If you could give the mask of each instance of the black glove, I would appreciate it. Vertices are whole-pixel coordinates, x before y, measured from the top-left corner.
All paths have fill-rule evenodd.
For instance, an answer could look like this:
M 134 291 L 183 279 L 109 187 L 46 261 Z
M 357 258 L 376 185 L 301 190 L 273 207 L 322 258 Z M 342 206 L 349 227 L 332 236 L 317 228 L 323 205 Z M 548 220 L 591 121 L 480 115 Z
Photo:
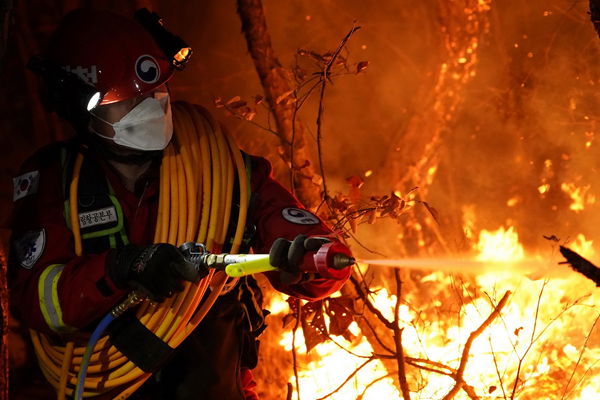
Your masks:
M 109 276 L 118 288 L 125 289 L 132 286 L 146 294 L 152 301 L 161 302 L 167 297 L 171 297 L 175 292 L 180 292 L 185 288 L 183 280 L 191 282 L 198 282 L 199 274 L 194 265 L 187 260 L 174 245 L 162 243 L 144 247 L 140 247 L 130 244 L 120 249 L 112 251 L 107 259 L 106 268 Z
M 269 253 L 269 261 L 271 265 L 281 270 L 280 275 L 280 279 L 282 283 L 287 285 L 306 282 L 314 279 L 316 274 L 312 273 L 304 273 L 299 267 L 302 260 L 308 251 L 317 251 L 322 245 L 330 242 L 329 238 L 321 237 L 311 237 L 301 234 L 292 241 L 282 238 L 277 239 L 273 244 Z

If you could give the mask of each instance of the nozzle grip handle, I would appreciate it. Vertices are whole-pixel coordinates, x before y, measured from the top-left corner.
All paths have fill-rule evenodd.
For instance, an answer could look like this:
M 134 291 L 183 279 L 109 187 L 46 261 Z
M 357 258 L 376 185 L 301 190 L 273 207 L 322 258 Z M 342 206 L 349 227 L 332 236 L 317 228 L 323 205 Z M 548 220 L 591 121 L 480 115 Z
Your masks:
M 279 269 L 270 265 L 268 256 L 258 259 L 251 260 L 235 263 L 229 264 L 225 269 L 226 274 L 231 277 L 239 277 L 258 273 L 270 271 L 275 271 Z

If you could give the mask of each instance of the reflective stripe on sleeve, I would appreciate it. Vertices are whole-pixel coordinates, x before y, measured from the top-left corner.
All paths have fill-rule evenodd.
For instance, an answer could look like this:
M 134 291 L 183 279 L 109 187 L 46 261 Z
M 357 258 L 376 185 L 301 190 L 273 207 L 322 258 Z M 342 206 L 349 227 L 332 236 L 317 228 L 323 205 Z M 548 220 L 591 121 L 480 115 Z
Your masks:
M 38 287 L 40 306 L 43 315 L 46 322 L 51 329 L 58 333 L 69 333 L 77 329 L 64 324 L 62 317 L 62 313 L 58 296 L 58 291 L 57 286 L 62 272 L 65 266 L 64 264 L 54 264 L 46 268 L 40 277 Z

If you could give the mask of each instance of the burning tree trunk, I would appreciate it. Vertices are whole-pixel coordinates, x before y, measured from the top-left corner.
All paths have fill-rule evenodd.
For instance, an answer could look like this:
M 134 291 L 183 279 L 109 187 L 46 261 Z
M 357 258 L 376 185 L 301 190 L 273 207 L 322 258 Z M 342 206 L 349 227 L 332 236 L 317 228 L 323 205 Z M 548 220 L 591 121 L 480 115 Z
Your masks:
M 316 208 L 321 200 L 320 187 L 315 184 L 315 169 L 304 137 L 302 124 L 296 115 L 295 103 L 287 101 L 278 101 L 281 97 L 293 90 L 287 77 L 287 73 L 283 68 L 275 55 L 270 36 L 267 31 L 266 21 L 261 0 L 238 0 L 238 12 L 242 21 L 242 28 L 248 44 L 248 49 L 251 55 L 265 92 L 266 100 L 275 119 L 278 134 L 284 150 L 282 156 L 290 168 L 293 178 L 292 186 L 298 199 L 308 208 Z
M 384 170 L 389 172 L 385 182 L 394 182 L 396 190 L 404 193 L 418 185 L 417 196 L 424 202 L 427 197 L 427 187 L 433 182 L 441 157 L 439 150 L 443 142 L 451 132 L 455 115 L 463 97 L 462 92 L 466 85 L 475 74 L 474 70 L 477 60 L 477 51 L 489 29 L 488 12 L 491 0 L 480 1 L 476 0 L 466 0 L 454 1 L 436 0 L 441 34 L 440 40 L 441 44 L 440 51 L 446 53 L 434 60 L 438 72 L 432 74 L 432 79 L 422 87 L 414 102 L 413 113 L 408 122 L 406 130 L 402 132 L 388 157 Z M 430 219 L 425 219 L 443 250 L 450 251 L 440 234 L 436 223 Z M 418 239 L 412 243 L 405 243 L 409 253 L 416 253 L 422 245 L 417 245 Z M 418 237 L 422 233 L 409 233 L 409 236 Z
M 477 49 L 489 27 L 487 13 L 490 1 L 464 0 L 450 2 L 442 0 L 436 0 L 438 19 L 442 34 L 440 38 L 440 54 L 431 61 L 437 70 L 421 88 L 415 99 L 405 131 L 400 133 L 383 167 L 387 177 L 381 180 L 386 186 L 393 181 L 394 189 L 403 194 L 418 186 L 417 197 L 424 203 L 427 199 L 427 188 L 433 181 L 441 156 L 439 152 L 440 146 L 451 129 L 455 114 L 463 97 L 460 93 L 475 74 L 473 70 L 477 60 Z M 462 377 L 463 364 L 458 371 L 430 360 L 415 359 L 404 353 L 398 321 L 387 320 L 370 302 L 368 284 L 356 273 L 351 278 L 354 285 L 344 287 L 343 293 L 359 299 L 367 308 L 359 320 L 361 330 L 387 369 L 398 371 L 396 384 L 401 390 L 403 399 L 410 398 L 405 369 L 405 364 L 451 376 L 456 380 L 456 386 L 444 399 L 451 399 L 461 388 L 472 398 L 477 398 L 471 387 L 465 384 Z M 418 208 L 414 215 L 406 225 L 404 239 L 400 251 L 405 256 L 419 253 L 424 243 L 424 232 L 415 227 L 423 224 L 422 218 L 430 229 L 430 243 L 437 243 L 445 252 L 451 252 L 433 219 L 424 217 Z M 489 319 L 489 323 L 494 319 L 507 300 L 507 295 Z M 395 280 L 399 293 L 401 282 L 400 275 L 396 271 Z M 485 328 L 481 326 L 470 341 Z M 399 294 L 395 311 L 402 301 Z M 468 357 L 468 345 L 463 356 Z M 394 341 L 382 339 L 394 337 Z

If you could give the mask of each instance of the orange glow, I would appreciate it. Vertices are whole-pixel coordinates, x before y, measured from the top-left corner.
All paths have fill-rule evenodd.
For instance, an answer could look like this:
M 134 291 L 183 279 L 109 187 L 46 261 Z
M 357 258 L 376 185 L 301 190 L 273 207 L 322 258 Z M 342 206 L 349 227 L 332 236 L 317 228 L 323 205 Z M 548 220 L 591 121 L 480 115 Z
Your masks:
M 464 378 L 481 398 L 503 398 L 502 391 L 511 393 L 517 371 L 524 384 L 519 387 L 520 399 L 554 399 L 557 393 L 562 394 L 571 373 L 573 378 L 566 392 L 575 400 L 588 400 L 600 395 L 599 367 L 593 364 L 600 355 L 600 350 L 589 343 L 582 358 L 582 346 L 597 315 L 593 306 L 600 301 L 600 293 L 590 281 L 578 274 L 570 273 L 559 279 L 532 280 L 514 272 L 504 271 L 486 272 L 482 271 L 473 281 L 481 290 L 468 295 L 469 281 L 437 271 L 426 274 L 416 283 L 429 287 L 427 296 L 418 291 L 404 292 L 399 314 L 405 356 L 415 359 L 427 359 L 456 369 L 469 335 L 480 326 L 493 310 L 490 301 L 496 304 L 507 289 L 512 292 L 508 305 L 503 309 L 502 318 L 497 318 L 472 344 Z M 303 398 L 320 398 L 332 392 L 367 359 L 353 355 L 331 342 L 319 344 L 311 354 L 306 354 L 302 334 L 298 331 L 295 344 L 299 355 L 311 361 L 298 370 Z M 363 399 L 402 398 L 391 377 L 397 371 L 388 371 L 380 361 L 373 361 L 359 371 L 350 383 L 329 398 L 336 400 L 352 399 L 364 393 Z M 521 261 L 525 255 L 514 227 L 502 227 L 495 231 L 482 230 L 479 236 L 477 260 Z M 438 399 L 456 383 L 450 377 L 407 366 L 407 377 L 414 399 Z M 383 287 L 372 287 L 371 300 L 384 317 L 393 322 L 396 297 Z M 355 322 L 349 330 L 358 338 L 352 342 L 335 336 L 337 343 L 354 354 L 369 357 L 374 350 Z M 586 256 L 593 256 L 592 242 L 579 235 L 571 247 Z M 288 332 L 279 341 L 289 352 L 292 347 L 292 334 Z M 460 393 L 455 399 L 470 400 L 466 393 Z M 462 297 L 462 303 L 448 303 L 458 295 Z M 381 336 L 384 342 L 393 347 L 390 337 Z M 449 289 L 458 282 L 463 282 L 461 288 Z M 519 371 L 519 357 L 524 360 Z M 360 265 L 364 274 L 367 266 Z M 293 376 L 289 383 L 296 384 Z
M 575 251 L 585 258 L 591 259 L 595 256 L 595 252 L 592 246 L 593 244 L 593 240 L 586 241 L 584 234 L 579 234 L 574 242 L 568 244 L 568 247 Z
M 511 207 L 515 206 L 518 203 L 522 201 L 522 197 L 519 195 L 513 197 L 507 201 L 507 206 Z

